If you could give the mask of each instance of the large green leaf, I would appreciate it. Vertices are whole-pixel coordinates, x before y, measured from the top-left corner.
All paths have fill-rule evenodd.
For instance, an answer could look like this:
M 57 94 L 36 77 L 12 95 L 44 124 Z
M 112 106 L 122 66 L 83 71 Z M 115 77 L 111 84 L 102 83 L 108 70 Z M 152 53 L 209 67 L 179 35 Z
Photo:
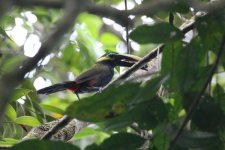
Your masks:
M 17 143 L 18 141 L 18 140 L 11 138 L 4 138 L 0 140 L 0 146 L 11 146 Z
M 140 148 L 144 143 L 146 141 L 139 136 L 133 134 L 127 133 L 118 133 L 113 135 L 109 138 L 105 140 L 102 144 L 98 146 L 94 145 L 92 145 L 86 148 L 85 150 L 118 150 L 132 150 Z
M 167 149 L 170 141 L 170 139 L 168 135 L 167 133 L 166 135 L 165 128 L 164 126 L 159 126 L 153 130 L 154 136 L 152 140 L 152 144 L 155 149 L 152 150 L 163 150 Z
M 101 135 L 99 136 L 109 137 L 109 135 L 108 134 L 104 132 L 99 130 L 100 129 L 95 129 L 87 127 L 87 128 L 82 129 L 81 131 L 75 134 L 74 138 L 77 140 L 85 137 L 92 136 L 96 136 Z
M 64 112 L 63 110 L 55 106 L 44 104 L 40 104 L 41 108 L 42 108 L 47 111 L 56 113 L 61 114 L 65 113 Z
M 11 120 L 15 120 L 17 116 L 17 114 L 14 108 L 9 104 L 6 108 L 6 113 L 5 111 L 6 116 L 10 118 Z
M 86 13 L 81 13 L 78 17 L 78 21 L 85 24 L 86 25 L 88 30 L 90 31 L 91 35 L 95 38 L 97 38 L 99 33 L 99 30 L 102 24 L 102 21 L 98 16 Z
M 79 150 L 79 148 L 73 145 L 66 143 L 64 143 L 60 141 L 51 141 L 41 140 L 43 141 L 37 140 L 29 140 L 22 142 L 16 145 L 9 149 L 12 150 Z
M 33 127 L 35 127 L 42 124 L 35 118 L 31 116 L 22 116 L 17 118 L 13 121 L 18 124 L 27 125 Z
M 116 46 L 120 41 L 120 39 L 118 37 L 111 33 L 107 32 L 106 32 L 100 35 L 102 36 L 100 38 L 101 42 L 104 46 L 104 48 L 109 49 L 114 49 Z
M 154 43 L 162 43 L 175 41 L 182 38 L 183 36 L 183 34 L 179 29 L 172 25 L 168 23 L 160 23 L 150 26 L 144 25 L 140 26 L 133 30 L 130 34 L 130 38 L 135 41 L 141 44 Z

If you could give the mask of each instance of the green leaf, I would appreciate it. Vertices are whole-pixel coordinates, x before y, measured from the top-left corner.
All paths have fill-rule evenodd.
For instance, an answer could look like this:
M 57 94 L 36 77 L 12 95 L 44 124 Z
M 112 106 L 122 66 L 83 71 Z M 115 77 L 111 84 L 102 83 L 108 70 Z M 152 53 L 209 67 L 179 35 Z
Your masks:
M 100 146 L 96 146 L 95 144 L 86 148 L 85 150 L 118 150 L 132 150 L 140 148 L 144 143 L 146 141 L 139 136 L 133 134 L 127 133 L 118 133 L 113 135 L 109 138 L 104 141 Z
M 167 133 L 166 135 L 165 128 L 164 126 L 159 126 L 153 130 L 154 135 L 154 139 L 153 137 L 152 143 L 156 149 L 157 150 L 163 150 L 167 149 L 170 142 L 170 138 L 169 137 Z
M 180 39 L 184 36 L 182 32 L 179 29 L 172 25 L 168 23 L 160 23 L 150 26 L 144 25 L 140 26 L 133 30 L 130 34 L 130 38 L 135 41 L 139 43 L 140 44 L 155 43 L 159 43 L 172 42 Z
M 96 136 L 100 135 L 105 137 L 109 137 L 109 135 L 108 134 L 97 129 L 89 128 L 85 128 L 80 131 L 81 132 L 76 133 L 74 137 L 76 140 L 81 139 L 85 137 L 92 136 Z
M 30 92 L 32 91 L 30 89 L 18 88 L 19 89 L 15 89 L 14 92 L 13 97 L 12 95 L 11 101 L 15 101 L 22 97 L 26 95 Z
M 104 46 L 109 46 L 113 47 L 114 46 L 115 47 L 120 41 L 120 39 L 118 37 L 111 33 L 107 32 L 106 32 L 102 34 L 100 38 L 101 43 L 102 42 Z
M 42 108 L 47 111 L 56 113 L 61 114 L 65 113 L 64 112 L 63 110 L 57 107 L 50 105 L 44 104 L 40 104 L 41 108 Z
M 17 118 L 13 121 L 18 124 L 27 125 L 33 127 L 35 127 L 41 125 L 41 123 L 35 118 L 31 116 L 22 116 Z
M 14 108 L 9 104 L 8 105 L 6 109 L 6 113 L 5 111 L 6 116 L 10 118 L 11 120 L 15 120 L 17 116 L 17 114 Z
M 11 138 L 3 138 L 2 140 L 1 138 L 0 145 L 1 146 L 10 146 L 15 144 L 19 141 L 18 140 Z
M 95 38 L 97 38 L 99 33 L 99 30 L 102 24 L 102 22 L 100 18 L 98 16 L 86 13 L 81 13 L 78 17 L 78 21 L 85 24 L 86 25 L 88 30 L 90 31 L 91 35 Z
M 178 91 L 182 93 L 181 94 L 186 92 L 190 90 L 192 91 L 199 92 L 199 91 L 202 87 L 206 81 L 207 78 L 210 72 L 212 66 L 207 66 L 205 67 L 207 51 L 202 47 L 201 46 L 202 42 L 197 38 L 196 38 L 192 40 L 190 44 L 183 46 L 184 43 L 180 42 L 170 43 L 171 44 L 166 44 L 164 51 L 162 62 L 162 74 L 167 75 L 171 76 L 170 77 L 166 85 L 170 90 Z
M 79 150 L 79 148 L 71 144 L 66 143 L 59 141 L 54 141 L 40 140 L 42 141 L 38 140 L 29 140 L 22 142 L 16 145 L 9 149 L 12 150 Z

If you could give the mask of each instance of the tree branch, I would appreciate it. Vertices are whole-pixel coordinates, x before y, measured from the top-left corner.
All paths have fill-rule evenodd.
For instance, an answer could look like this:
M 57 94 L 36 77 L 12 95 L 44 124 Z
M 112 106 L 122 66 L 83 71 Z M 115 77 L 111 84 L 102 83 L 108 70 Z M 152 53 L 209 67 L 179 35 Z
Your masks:
M 194 112 L 199 104 L 201 100 L 201 98 L 203 95 L 208 85 L 211 81 L 213 76 L 217 69 L 219 62 L 220 59 L 225 48 L 225 33 L 224 33 L 222 41 L 218 52 L 217 55 L 216 59 L 209 76 L 208 77 L 202 89 L 199 94 L 194 100 L 191 106 L 188 111 L 186 116 L 183 121 L 181 126 L 178 130 L 171 142 L 169 146 L 168 150 L 172 150 L 176 143 L 178 139 L 182 133 L 186 125 L 191 118 Z
M 41 59 L 51 52 L 56 45 L 56 43 L 59 43 L 62 37 L 65 33 L 69 31 L 70 27 L 74 24 L 75 19 L 80 11 L 84 8 L 84 5 L 87 5 L 88 1 L 86 3 L 82 2 L 82 3 L 77 0 L 68 0 L 65 7 L 66 11 L 65 15 L 61 18 L 58 24 L 56 25 L 55 30 L 50 33 L 43 41 L 44 41 L 38 52 L 34 57 L 29 59 L 25 62 L 23 66 L 18 66 L 10 72 L 3 75 L 0 82 L 0 123 L 1 123 L 5 109 L 6 106 L 16 86 L 23 81 L 25 74 L 33 69 Z
M 64 7 L 66 1 L 62 0 L 46 0 L 48 1 L 44 0 L 12 0 L 14 5 L 17 5 L 21 7 L 32 7 L 36 6 L 49 8 L 60 9 Z
M 45 139 L 44 140 L 48 139 L 52 139 L 50 138 L 58 131 L 62 128 L 66 126 L 71 120 L 71 119 L 66 115 L 62 117 L 59 122 L 52 127 L 49 131 L 45 133 L 41 139 L 41 140 Z
M 31 129 L 31 130 L 22 140 L 22 141 L 30 139 L 49 139 L 66 141 L 70 140 L 72 137 L 82 129 L 88 125 L 90 123 L 83 122 L 76 119 L 73 119 L 69 121 L 70 122 L 64 124 L 65 120 L 67 120 L 67 116 L 57 120 L 55 120 L 42 125 Z M 60 125 L 57 124 L 61 124 L 60 126 L 63 127 L 59 130 L 54 127 L 59 126 Z M 51 131 L 54 130 L 54 132 Z M 46 136 L 43 136 L 44 135 Z
M 139 5 L 132 9 L 127 11 L 123 10 L 119 10 L 109 6 L 105 5 L 94 5 L 96 4 L 91 5 L 91 3 L 87 8 L 86 6 L 86 11 L 93 14 L 103 17 L 109 18 L 113 20 L 119 24 L 123 26 L 127 26 L 128 24 L 130 25 L 127 20 L 127 16 L 132 15 L 144 15 L 148 14 L 148 16 L 151 16 L 157 13 L 157 12 L 170 10 L 171 6 L 172 6 L 178 2 L 180 0 L 158 0 L 156 1 L 152 1 Z M 56 8 L 58 9 L 63 7 L 64 5 L 64 1 L 54 0 L 47 1 L 41 0 L 13 0 L 14 4 L 21 7 L 27 7 L 38 6 L 50 8 Z M 186 4 L 190 7 L 194 8 L 197 11 L 202 11 L 209 12 L 207 13 L 213 12 L 217 9 L 221 9 L 225 7 L 225 3 L 223 0 L 217 1 L 213 3 L 205 3 L 194 0 L 189 0 L 191 1 L 186 1 Z

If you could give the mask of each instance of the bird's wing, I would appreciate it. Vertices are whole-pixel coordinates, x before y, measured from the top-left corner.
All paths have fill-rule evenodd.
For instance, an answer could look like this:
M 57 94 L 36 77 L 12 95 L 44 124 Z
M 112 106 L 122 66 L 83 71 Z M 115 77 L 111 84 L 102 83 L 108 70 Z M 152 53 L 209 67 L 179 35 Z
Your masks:
M 107 66 L 101 66 L 97 64 L 95 65 L 91 68 L 82 73 L 76 78 L 75 82 L 80 83 L 87 82 L 85 81 L 90 81 L 97 78 L 103 74 L 106 70 L 108 70 Z

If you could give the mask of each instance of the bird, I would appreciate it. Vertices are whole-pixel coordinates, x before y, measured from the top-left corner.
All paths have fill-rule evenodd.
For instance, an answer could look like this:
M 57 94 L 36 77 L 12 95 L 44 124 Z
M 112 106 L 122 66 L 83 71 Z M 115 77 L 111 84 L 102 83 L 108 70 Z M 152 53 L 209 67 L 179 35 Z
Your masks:
M 130 67 L 141 58 L 134 55 L 123 54 L 119 54 L 115 52 L 109 52 L 111 53 L 106 53 L 98 59 L 96 63 L 90 68 L 79 75 L 77 77 L 74 81 L 67 81 L 62 83 L 58 83 L 41 89 L 36 92 L 39 94 L 46 94 L 46 95 L 65 90 L 69 90 L 76 94 L 76 95 L 79 101 L 80 99 L 79 94 L 86 93 L 97 92 L 99 91 L 111 81 L 114 75 L 114 68 L 117 66 L 126 67 Z M 140 69 L 147 70 L 147 64 Z

